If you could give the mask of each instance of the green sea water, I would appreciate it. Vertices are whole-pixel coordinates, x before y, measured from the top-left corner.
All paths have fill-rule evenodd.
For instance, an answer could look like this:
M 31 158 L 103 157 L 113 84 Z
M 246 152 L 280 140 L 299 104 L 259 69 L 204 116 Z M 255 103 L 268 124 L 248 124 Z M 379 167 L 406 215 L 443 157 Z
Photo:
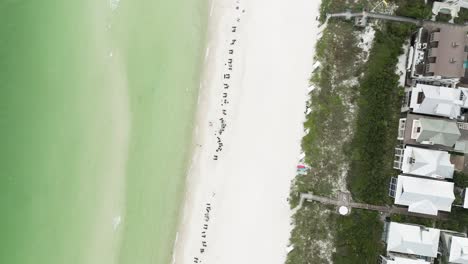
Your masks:
M 196 0 L 123 0 L 116 2 L 89 0 L 72 1 L 64 0 L 1 0 L 0 5 L 0 136 L 2 141 L 0 159 L 0 263 L 4 264 L 145 263 L 162 264 L 170 262 L 183 189 L 184 179 L 190 153 L 190 145 L 205 28 L 205 2 Z

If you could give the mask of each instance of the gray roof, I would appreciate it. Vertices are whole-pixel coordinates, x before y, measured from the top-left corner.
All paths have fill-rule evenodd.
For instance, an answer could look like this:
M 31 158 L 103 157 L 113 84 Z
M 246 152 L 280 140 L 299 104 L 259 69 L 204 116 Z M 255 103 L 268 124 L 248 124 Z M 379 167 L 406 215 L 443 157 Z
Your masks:
M 440 119 L 440 120 L 421 118 L 420 121 L 422 129 L 419 136 L 416 141 L 420 143 L 424 141 L 430 141 L 434 144 L 445 145 L 443 146 L 453 147 L 458 139 L 460 138 L 461 134 L 456 124 L 456 123 L 445 120 Z
M 468 27 L 441 24 L 434 30 L 441 30 L 437 32 L 435 37 L 438 42 L 438 48 L 433 48 L 436 59 L 435 63 L 430 63 L 430 71 L 434 73 L 434 75 L 439 75 L 445 77 L 459 78 L 464 76 L 465 72 L 463 64 L 467 57 L 467 53 L 465 51 L 465 45 L 468 39 L 466 32 L 467 32 Z
M 460 152 L 467 154 L 468 154 L 468 141 L 466 140 L 459 140 L 461 141 L 457 141 L 454 148 L 455 151 Z

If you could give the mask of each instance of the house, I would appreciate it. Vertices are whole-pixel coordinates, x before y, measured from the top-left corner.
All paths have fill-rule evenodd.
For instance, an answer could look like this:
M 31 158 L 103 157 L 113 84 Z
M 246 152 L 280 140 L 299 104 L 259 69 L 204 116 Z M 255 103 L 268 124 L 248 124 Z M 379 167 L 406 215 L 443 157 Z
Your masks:
M 456 152 L 467 154 L 468 154 L 468 140 L 459 140 L 461 141 L 457 141 L 453 149 Z
M 452 119 L 457 119 L 461 118 L 462 112 L 462 108 L 468 108 L 468 89 L 464 88 L 453 88 L 438 86 L 417 83 L 407 95 L 408 97 L 407 101 L 409 105 L 407 106 L 415 113 L 435 116 L 446 117 Z
M 394 252 L 411 255 L 433 258 L 437 257 L 439 244 L 440 229 L 428 228 L 421 226 L 397 223 L 395 222 L 390 222 L 388 229 L 386 242 L 387 244 L 387 252 Z
M 413 259 L 405 257 L 390 256 L 386 257 L 385 256 L 381 256 L 381 257 L 380 263 L 383 264 L 431 264 L 431 263 L 425 260 L 421 259 Z
M 414 81 L 437 83 L 454 87 L 457 83 L 468 84 L 468 71 L 465 71 L 468 67 L 467 59 L 468 49 L 464 48 L 468 45 L 468 25 L 459 25 L 444 23 L 424 23 L 424 27 L 421 27 L 412 37 L 412 41 L 413 45 L 409 48 L 409 56 L 407 65 L 407 69 L 410 73 L 409 77 Z M 447 8 L 440 8 L 440 5 L 446 5 L 446 3 L 435 2 L 437 6 L 433 12 L 443 11 L 447 13 L 455 11 L 457 14 L 460 7 L 456 7 L 454 11 Z
M 463 8 L 467 9 L 468 7 L 468 0 L 442 0 L 441 2 L 443 3 L 450 4 L 454 5 L 459 6 L 462 8 Z
M 402 140 L 404 144 L 408 144 L 431 145 L 438 146 L 443 149 L 452 149 L 456 143 L 461 137 L 464 131 L 464 137 L 468 138 L 468 130 L 461 130 L 456 121 L 420 115 L 409 113 L 406 118 L 401 118 L 399 121 L 399 127 L 398 140 Z
M 408 77 L 407 82 L 408 85 L 413 85 L 418 82 L 429 84 L 433 84 L 441 86 L 445 86 L 454 87 L 460 82 L 460 77 L 445 77 L 431 73 L 425 71 L 429 69 L 427 65 L 429 61 L 429 49 L 431 49 L 430 36 L 430 31 L 434 29 L 431 29 L 422 27 L 417 30 L 417 32 L 412 36 L 411 41 L 413 45 L 409 47 L 408 53 L 407 64 Z
M 394 196 L 394 204 L 408 206 L 408 211 L 411 212 L 430 215 L 437 215 L 439 211 L 450 212 L 452 204 L 455 199 L 454 190 L 454 184 L 450 182 L 421 178 L 400 175 L 397 179 Z
M 447 151 L 442 151 L 405 146 L 405 150 L 396 148 L 396 157 L 394 163 L 394 168 L 402 171 L 403 173 L 433 178 L 446 179 L 451 179 L 453 176 L 455 166 L 450 162 L 450 155 Z
M 468 26 L 444 24 L 445 23 L 438 23 L 436 24 L 426 24 L 419 35 L 418 41 L 421 45 L 426 47 L 422 60 L 417 67 L 417 74 L 425 76 L 436 76 L 440 78 L 456 78 L 461 80 L 466 77 L 465 69 L 467 68 L 465 62 L 468 54 L 464 47 L 468 44 L 468 38 L 466 34 Z
M 458 233 L 450 231 L 443 231 L 441 234 L 442 248 L 444 255 L 445 260 L 450 263 L 463 264 L 468 264 L 468 239 L 465 234 Z
M 411 134 L 411 138 L 416 140 L 417 143 L 432 145 L 436 144 L 451 147 L 453 147 L 458 139 L 460 138 L 461 134 L 458 127 L 455 122 L 451 122 L 447 120 L 441 119 L 437 119 L 421 118 L 418 120 L 413 120 L 413 129 Z
M 451 242 L 449 258 L 449 262 L 454 263 L 468 264 L 468 238 L 463 237 L 455 237 L 454 235 Z
M 438 15 L 440 13 L 446 14 L 450 14 L 453 18 L 458 17 L 458 14 L 461 8 L 468 8 L 468 0 L 441 0 L 440 2 L 438 1 L 434 1 L 433 5 L 432 12 L 434 16 Z
M 426 64 L 425 73 L 427 75 L 434 75 L 453 78 L 459 78 L 464 77 L 464 64 L 466 57 L 465 45 L 466 41 L 465 31 L 463 28 L 455 26 L 448 26 L 446 27 L 441 27 L 433 29 L 429 32 L 429 40 L 427 56 L 428 60 Z

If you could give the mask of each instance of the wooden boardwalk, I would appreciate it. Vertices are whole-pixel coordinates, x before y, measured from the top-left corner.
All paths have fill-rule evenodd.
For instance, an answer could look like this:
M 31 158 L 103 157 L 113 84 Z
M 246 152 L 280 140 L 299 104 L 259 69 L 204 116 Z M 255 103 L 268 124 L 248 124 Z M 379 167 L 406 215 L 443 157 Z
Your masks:
M 385 14 L 370 12 L 365 12 L 367 11 L 353 13 L 349 11 L 348 12 L 336 13 L 327 15 L 327 20 L 328 18 L 339 17 L 343 17 L 349 20 L 350 19 L 354 17 L 361 17 L 365 19 L 370 18 L 380 19 L 393 21 L 400 22 L 416 24 L 416 25 L 420 26 L 423 24 L 423 20 L 416 19 L 405 17 Z
M 414 24 L 418 26 L 423 26 L 436 27 L 442 25 L 453 27 L 466 27 L 462 24 L 457 24 L 445 22 L 435 21 L 424 19 L 418 19 L 400 16 L 364 11 L 362 12 L 352 12 L 348 11 L 346 12 L 342 12 L 338 13 L 328 14 L 326 20 L 325 24 L 327 23 L 329 18 L 339 18 L 341 17 L 349 20 L 353 18 L 362 18 L 366 23 L 368 18 L 379 19 L 398 22 L 409 23 Z
M 377 211 L 388 215 L 397 214 L 427 218 L 440 220 L 444 220 L 448 219 L 448 214 L 440 212 L 439 211 L 439 215 L 435 216 L 408 212 L 406 207 L 390 206 L 383 206 L 352 202 L 349 193 L 340 192 L 338 199 L 333 199 L 325 197 L 315 195 L 310 193 L 306 193 L 300 194 L 300 201 L 299 205 L 295 209 L 295 211 L 301 207 L 305 201 L 311 202 L 313 201 L 328 205 L 341 206 L 345 206 L 349 208 L 349 209 L 353 208 Z

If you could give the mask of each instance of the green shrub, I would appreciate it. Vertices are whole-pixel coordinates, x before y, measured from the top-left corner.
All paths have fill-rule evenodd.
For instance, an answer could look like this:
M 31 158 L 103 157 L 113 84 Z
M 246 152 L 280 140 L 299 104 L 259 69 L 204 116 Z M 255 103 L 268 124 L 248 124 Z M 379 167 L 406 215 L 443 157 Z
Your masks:
M 431 6 L 430 4 L 425 4 L 425 0 L 398 0 L 400 1 L 396 1 L 399 7 L 396 11 L 396 15 L 414 18 L 421 19 L 427 19 L 431 18 L 432 13 Z
M 452 18 L 453 17 L 449 14 L 447 14 L 439 13 L 436 17 L 436 21 L 441 22 L 449 22 Z
M 454 20 L 455 23 L 460 24 L 465 24 L 468 20 L 468 9 L 461 8 L 459 12 L 458 13 L 458 18 L 457 16 Z
M 383 223 L 379 220 L 379 216 L 376 212 L 357 209 L 354 209 L 349 216 L 337 216 L 336 225 L 337 230 L 336 245 L 336 252 L 333 257 L 333 264 L 353 264 L 376 263 L 378 256 L 383 253 L 383 245 L 380 240 L 383 230 Z
M 351 160 L 351 166 L 348 178 L 348 186 L 353 195 L 354 199 L 374 204 L 383 204 L 389 202 L 387 194 L 389 178 L 396 173 L 392 168 L 393 155 L 396 142 L 396 135 L 401 98 L 400 88 L 398 83 L 399 77 L 395 72 L 398 55 L 402 53 L 402 46 L 408 36 L 410 28 L 389 23 L 385 32 L 377 31 L 364 76 L 359 86 L 360 97 L 358 103 L 359 108 L 355 135 L 353 139 L 350 156 Z
M 449 215 L 449 219 L 447 220 L 440 220 L 436 222 L 436 226 L 437 228 L 467 233 L 468 223 L 468 210 L 464 208 L 460 207 L 452 207 L 452 209 Z
M 464 173 L 459 171 L 455 171 L 453 176 L 453 180 L 456 187 L 462 188 L 464 189 L 468 187 L 468 175 L 464 174 Z

